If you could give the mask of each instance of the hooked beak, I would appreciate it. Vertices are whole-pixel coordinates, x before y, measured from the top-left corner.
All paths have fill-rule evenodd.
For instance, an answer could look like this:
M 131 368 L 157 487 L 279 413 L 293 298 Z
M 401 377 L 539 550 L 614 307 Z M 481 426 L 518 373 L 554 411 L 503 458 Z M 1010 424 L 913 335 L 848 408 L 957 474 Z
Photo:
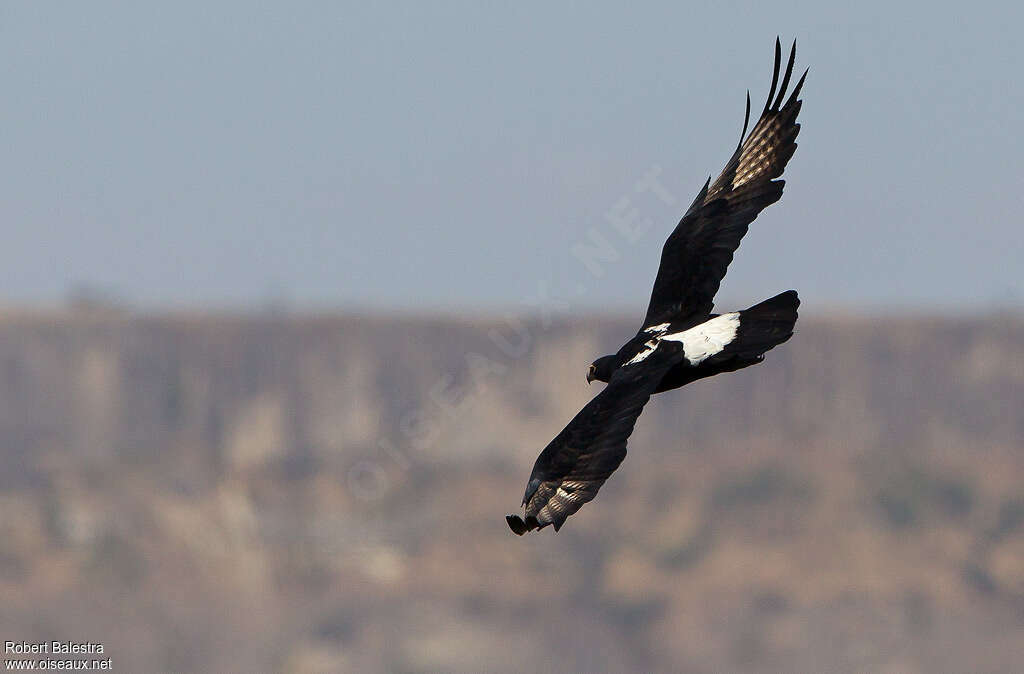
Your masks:
M 589 367 L 587 375 L 587 383 L 590 385 L 595 378 L 596 370 L 596 366 L 592 364 Z

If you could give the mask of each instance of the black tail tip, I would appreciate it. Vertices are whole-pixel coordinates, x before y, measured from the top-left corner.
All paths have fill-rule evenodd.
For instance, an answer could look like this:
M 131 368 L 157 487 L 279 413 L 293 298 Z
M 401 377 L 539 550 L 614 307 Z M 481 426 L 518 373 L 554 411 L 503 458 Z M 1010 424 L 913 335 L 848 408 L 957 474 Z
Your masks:
M 535 516 L 528 516 L 525 521 L 519 515 L 507 515 L 506 520 L 511 530 L 517 535 L 522 536 L 527 532 L 539 528 L 539 523 Z
M 800 300 L 796 290 L 788 290 L 766 300 L 750 308 L 752 310 L 777 310 L 783 308 L 795 310 L 800 306 Z
M 793 289 L 785 291 L 776 296 L 776 298 L 783 299 L 787 301 L 792 302 L 799 304 L 799 299 L 798 292 Z

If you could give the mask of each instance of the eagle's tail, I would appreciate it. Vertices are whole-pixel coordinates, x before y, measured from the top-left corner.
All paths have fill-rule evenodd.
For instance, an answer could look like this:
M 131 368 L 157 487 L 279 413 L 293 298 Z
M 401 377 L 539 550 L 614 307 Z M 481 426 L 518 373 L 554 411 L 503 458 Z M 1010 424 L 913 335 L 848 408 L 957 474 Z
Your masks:
M 798 315 L 797 310 L 800 303 L 797 292 L 793 290 L 789 290 L 739 312 L 739 324 L 736 337 L 729 343 L 720 355 L 728 359 L 736 359 L 740 361 L 759 359 L 764 353 L 788 340 L 792 335 Z

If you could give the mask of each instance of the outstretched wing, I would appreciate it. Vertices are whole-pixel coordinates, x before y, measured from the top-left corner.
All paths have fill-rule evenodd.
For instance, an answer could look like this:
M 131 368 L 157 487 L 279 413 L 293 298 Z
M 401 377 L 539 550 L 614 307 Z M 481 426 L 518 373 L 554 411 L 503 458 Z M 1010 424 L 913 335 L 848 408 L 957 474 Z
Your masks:
M 535 463 L 524 497 L 525 517 L 509 514 L 506 519 L 513 532 L 520 534 L 552 524 L 557 532 L 567 518 L 596 496 L 599 489 L 625 457 L 627 440 L 644 406 L 667 371 L 684 357 L 682 346 L 673 342 L 652 340 L 641 354 L 615 372 L 605 389 L 587 404 L 542 452 Z
M 744 126 L 740 144 L 722 172 L 712 184 L 709 179 L 664 245 L 659 269 L 645 320 L 644 326 L 692 316 L 705 316 L 711 312 L 715 295 L 737 248 L 749 225 L 763 209 L 781 198 L 784 181 L 774 179 L 780 176 L 797 146 L 795 142 L 800 126 L 795 122 L 802 103 L 797 98 L 807 73 L 806 69 L 788 99 L 782 103 L 792 75 L 796 49 L 794 42 L 784 76 L 776 97 L 781 62 L 781 46 L 777 38 L 773 80 L 762 115 L 744 141 L 750 110 L 750 101 L 748 92 Z

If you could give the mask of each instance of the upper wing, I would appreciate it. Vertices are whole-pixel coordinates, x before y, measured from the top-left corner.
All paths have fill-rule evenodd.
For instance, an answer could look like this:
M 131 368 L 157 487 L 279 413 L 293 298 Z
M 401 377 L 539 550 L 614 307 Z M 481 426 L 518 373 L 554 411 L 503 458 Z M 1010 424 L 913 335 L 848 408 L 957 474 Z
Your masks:
M 567 518 L 595 497 L 601 486 L 622 461 L 626 453 L 626 442 L 644 406 L 666 372 L 683 358 L 682 346 L 674 342 L 651 340 L 645 357 L 619 368 L 612 377 L 606 388 L 587 404 L 542 452 L 535 463 L 524 497 L 525 520 L 517 515 L 510 515 L 506 518 L 513 531 L 518 535 L 553 524 L 556 532 Z
M 775 49 L 775 64 L 771 89 L 761 116 L 748 136 L 743 140 L 749 120 L 750 100 L 747 94 L 746 117 L 740 144 L 722 172 L 712 184 L 709 179 L 664 245 L 659 269 L 644 324 L 649 325 L 711 312 L 715 295 L 737 248 L 749 225 L 763 209 L 781 197 L 785 181 L 773 179 L 781 175 L 797 146 L 795 142 L 800 126 L 795 122 L 802 103 L 797 98 L 806 76 L 806 69 L 787 101 L 782 104 L 793 71 L 796 49 L 794 42 L 781 86 L 773 102 L 780 72 L 781 46 L 777 38 Z

